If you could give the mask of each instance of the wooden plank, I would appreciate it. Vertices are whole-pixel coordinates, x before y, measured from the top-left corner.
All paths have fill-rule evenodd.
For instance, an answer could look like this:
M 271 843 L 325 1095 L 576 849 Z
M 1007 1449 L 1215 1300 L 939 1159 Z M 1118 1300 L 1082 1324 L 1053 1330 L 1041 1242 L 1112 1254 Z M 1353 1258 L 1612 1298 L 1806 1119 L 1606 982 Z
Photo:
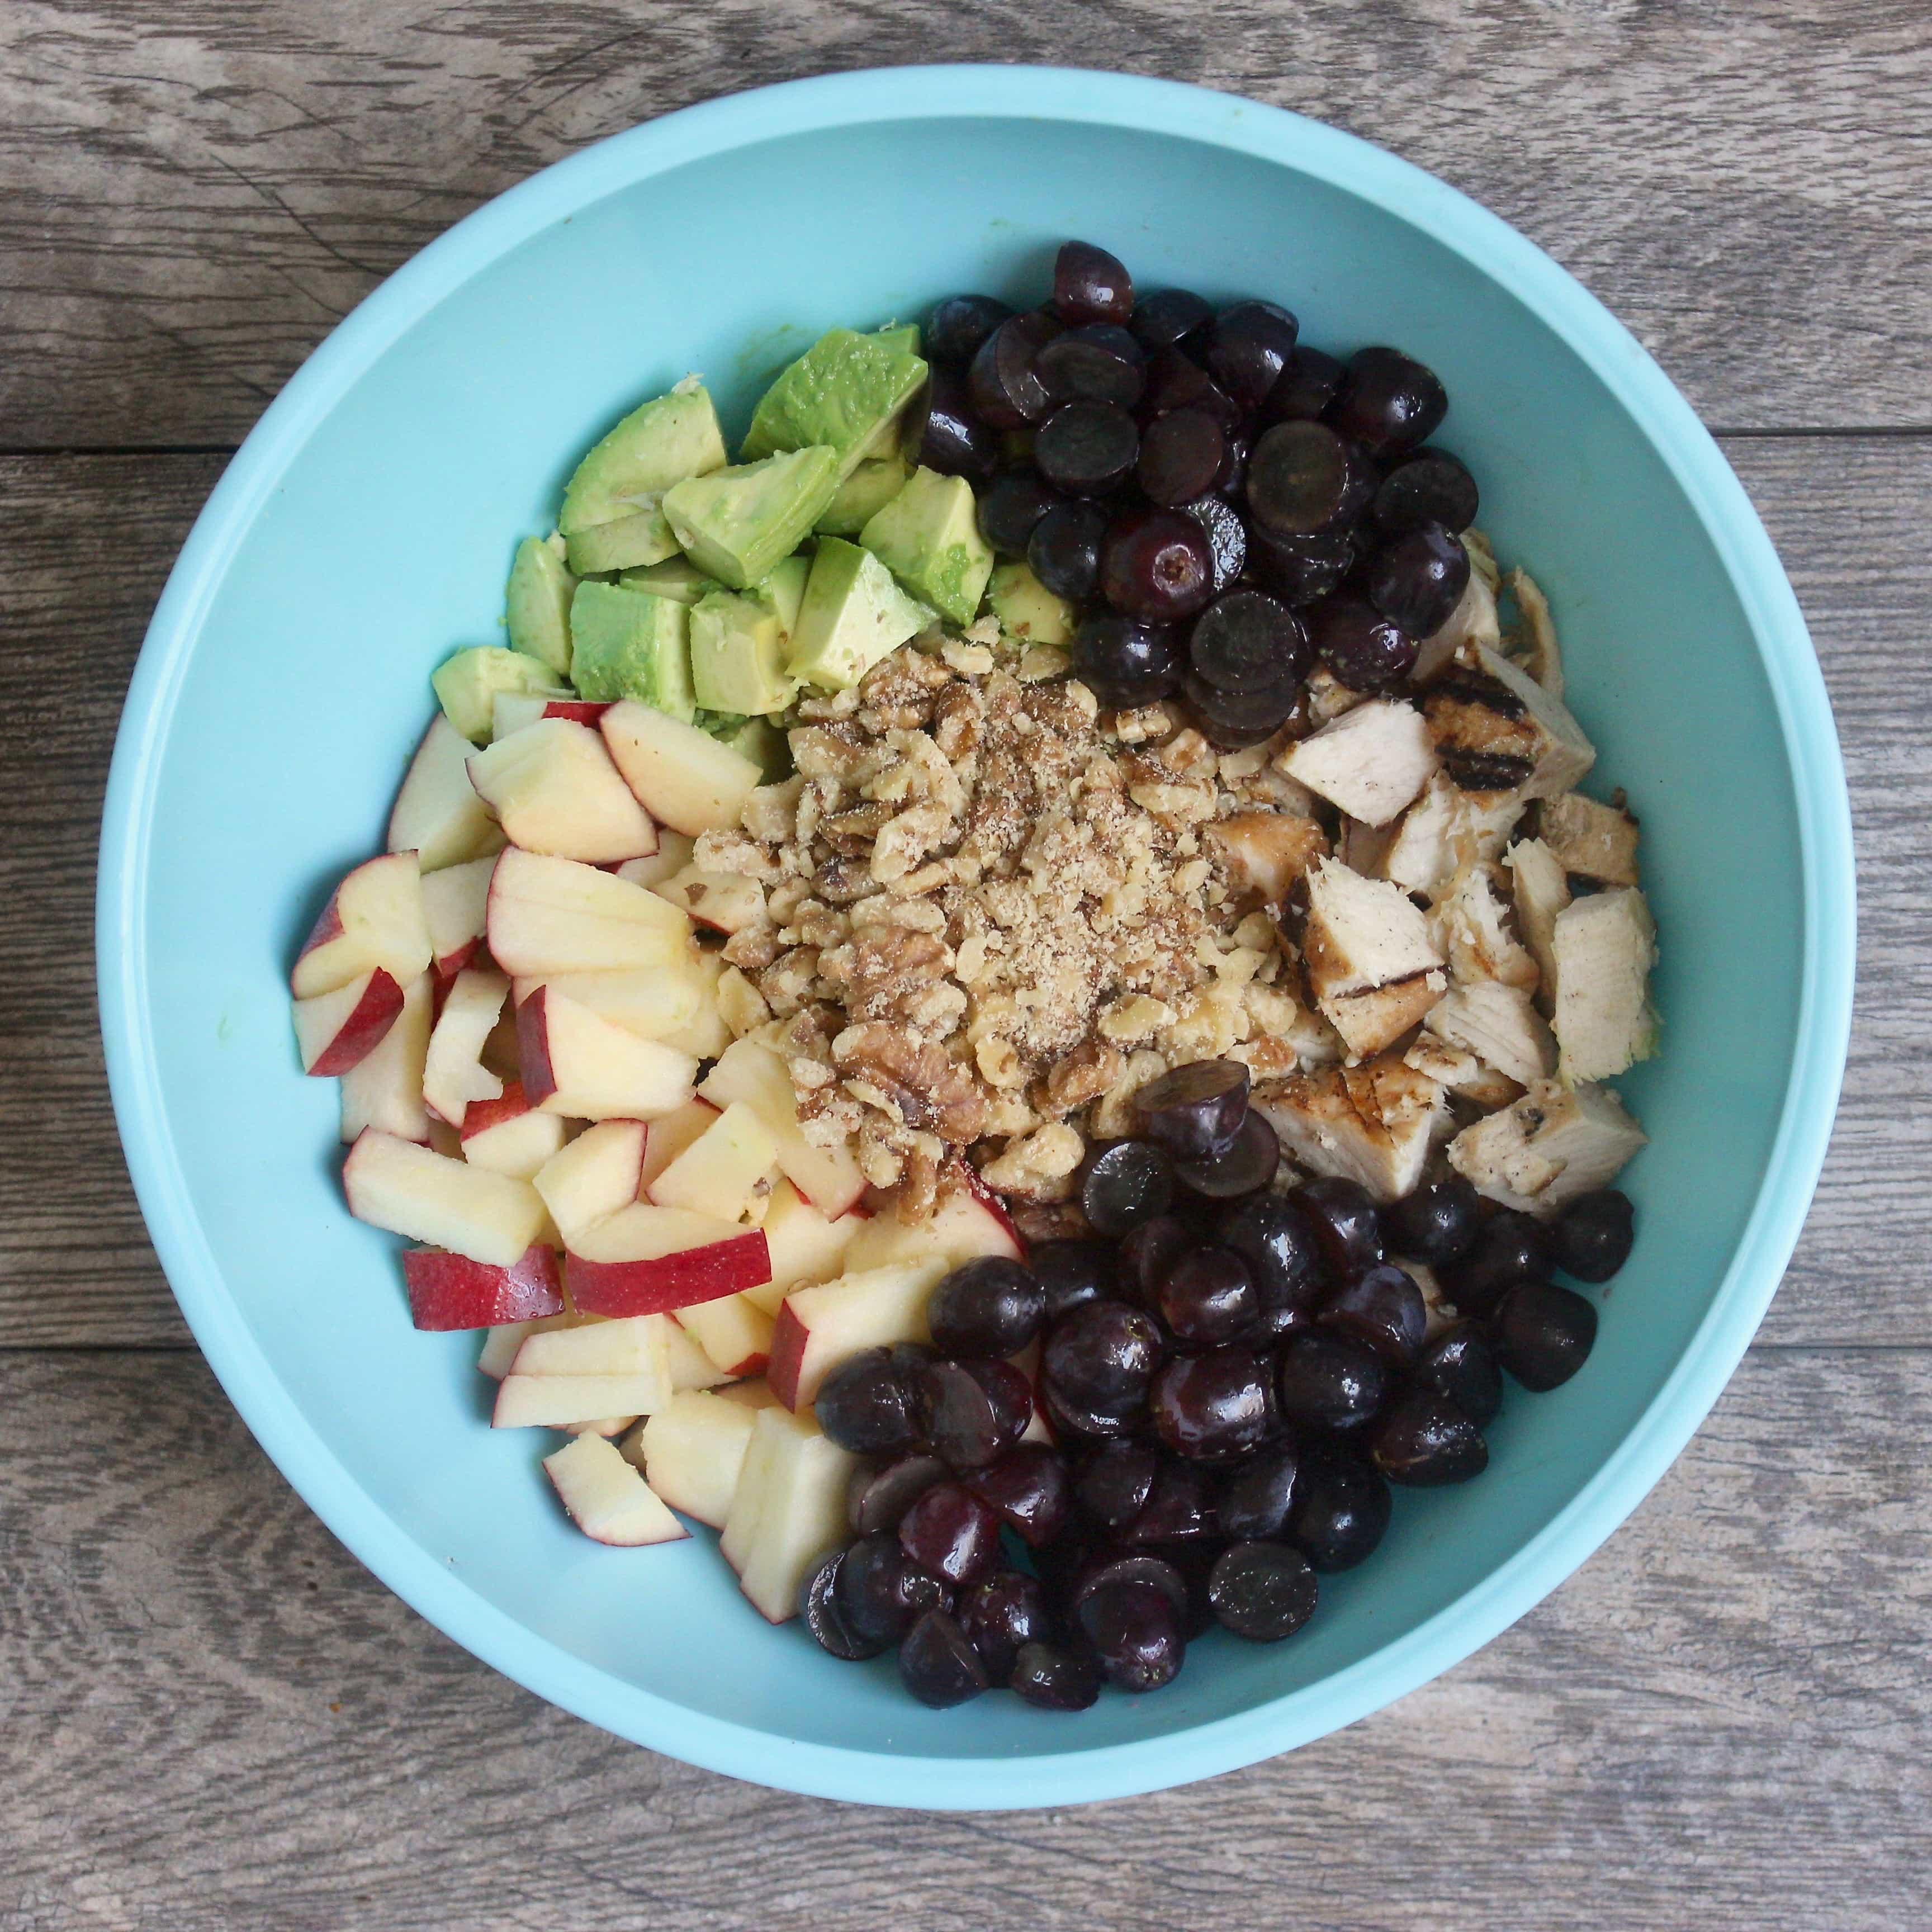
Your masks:
M 220 466 L 216 458 L 74 458 L 0 459 L 0 548 L 12 574 L 0 686 L 24 696 L 0 710 L 0 768 L 20 777 L 0 792 L 0 878 L 36 915 L 0 921 L 0 967 L 14 995 L 0 1010 L 0 1344 L 183 1342 L 186 1334 L 143 1238 L 118 1154 L 94 1030 L 89 932 L 98 805 L 120 695 L 146 619 L 174 550 Z M 1932 754 L 1922 641 L 1932 615 L 1932 570 L 1920 524 L 1932 484 L 1932 438 L 1733 440 L 1729 451 L 1763 510 L 1808 609 L 1838 710 L 1858 814 L 1863 888 L 1860 1004 L 1844 1108 L 1816 1210 L 1763 1336 L 1768 1342 L 1893 1341 L 1922 1328 L 1918 1277 L 1898 1261 L 1932 1246 L 1932 1208 L 1923 1184 L 1932 1159 L 1932 1003 L 1922 968 L 1932 933 L 1932 872 L 1922 831 L 1932 814 Z M 74 532 L 112 529 L 115 539 L 76 561 Z
M 945 1923 L 1136 1932 L 1182 1921 L 1210 1932 L 1276 1924 L 1434 1932 L 1450 1925 L 1639 1932 L 1695 1924 L 1774 1932 L 1870 1932 L 1922 1923 L 1932 1821 L 1925 1628 L 1932 1619 L 1932 1518 L 1916 1443 L 1932 1420 L 1932 1356 L 1790 1352 L 1754 1356 L 1690 1450 L 1634 1521 L 1555 1598 L 1474 1659 L 1390 1710 L 1289 1756 L 1190 1789 L 1099 1808 L 950 1817 L 856 1809 L 763 1792 L 638 1751 L 518 1690 L 438 1635 L 354 1564 L 266 1464 L 198 1360 L 172 1355 L 0 1355 L 0 1517 L 10 1582 L 0 1631 L 0 1760 L 10 1797 L 0 1837 L 0 1924 L 26 1932 L 478 1932 L 812 1927 L 832 1932 Z
M 379 280 L 471 208 L 547 163 L 636 122 L 728 90 L 818 71 L 926 60 L 1070 61 L 1202 82 L 1328 119 L 1401 152 L 1494 207 L 1581 276 L 1635 329 L 1712 422 L 1748 428 L 1932 423 L 1932 283 L 1924 273 L 1932 214 L 1924 189 L 1924 103 L 1932 75 L 1932 19 L 1912 0 L 1820 8 L 1802 0 L 1705 0 L 1695 8 L 1411 0 L 1365 11 L 1353 0 L 1200 9 L 1189 0 L 1002 0 L 967 8 L 934 0 L 854 10 L 790 0 L 753 12 L 686 0 L 470 0 L 425 12 L 382 0 L 252 0 L 244 8 L 196 0 L 10 0 L 0 29 L 0 412 L 16 445 L 194 444 L 234 440 L 327 329 Z

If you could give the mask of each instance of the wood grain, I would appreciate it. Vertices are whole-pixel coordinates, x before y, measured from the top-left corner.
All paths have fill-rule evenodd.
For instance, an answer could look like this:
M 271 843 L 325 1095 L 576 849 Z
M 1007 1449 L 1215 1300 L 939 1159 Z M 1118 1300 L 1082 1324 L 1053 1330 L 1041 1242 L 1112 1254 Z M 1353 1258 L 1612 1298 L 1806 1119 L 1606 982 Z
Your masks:
M 1696 1924 L 1769 1932 L 1874 1932 L 1921 1923 L 1932 1822 L 1925 1630 L 1932 1617 L 1932 1509 L 1906 1417 L 1932 1413 L 1932 1357 L 1792 1351 L 1754 1357 L 1688 1454 L 1631 1523 L 1555 1598 L 1473 1659 L 1394 1708 L 1288 1757 L 1186 1790 L 1074 1811 L 943 1816 L 845 1808 L 756 1790 L 638 1751 L 541 1703 L 464 1654 L 393 1598 L 337 1546 L 261 1456 L 196 1358 L 164 1354 L 0 1356 L 0 1536 L 10 1582 L 0 1608 L 0 1927 L 5 1932 L 694 1932 L 718 1927 L 871 1932 L 882 1926 L 1299 1928 L 1430 1932 L 1453 1926 L 1632 1932 Z
M 632 123 L 722 92 L 805 74 L 918 61 L 1062 62 L 1198 81 L 1316 115 L 1387 145 L 1475 195 L 1552 251 L 1628 322 L 1713 422 L 1744 428 L 1932 424 L 1932 200 L 1923 191 L 1932 20 L 1919 0 L 1820 7 L 1806 0 L 1312 0 L 1202 8 L 1190 0 L 867 0 L 834 8 L 814 0 L 460 0 L 436 5 L 391 0 L 12 0 L 0 14 L 0 418 L 14 446 L 199 445 L 236 440 L 317 340 L 379 280 L 468 210 L 538 167 Z

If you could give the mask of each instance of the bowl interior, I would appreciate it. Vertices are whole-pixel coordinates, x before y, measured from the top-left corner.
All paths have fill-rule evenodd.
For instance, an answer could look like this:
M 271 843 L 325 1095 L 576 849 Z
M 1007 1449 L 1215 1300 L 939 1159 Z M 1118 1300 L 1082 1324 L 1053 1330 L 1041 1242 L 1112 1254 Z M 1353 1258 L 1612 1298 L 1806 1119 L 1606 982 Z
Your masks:
M 292 1412 L 339 1467 L 338 1528 L 378 1526 L 530 1634 L 496 1660 L 541 1682 L 542 1658 L 579 1660 L 578 1708 L 659 1748 L 725 1762 L 712 1719 L 751 1732 L 730 1768 L 780 1784 L 826 1779 L 787 1767 L 792 1746 L 832 1746 L 884 1759 L 986 1761 L 968 1802 L 1011 1802 L 1000 1762 L 1135 1745 L 1132 1771 L 1090 1778 L 1070 1757 L 1034 1793 L 1078 1798 L 1214 1768 L 1174 1750 L 1182 1732 L 1286 1698 L 1272 1732 L 1225 1759 L 1256 1756 L 1358 1713 L 1312 1702 L 1323 1680 L 1365 1669 L 1522 1553 L 1602 1468 L 1663 1388 L 1712 1304 L 1765 1176 L 1794 1054 L 1804 916 L 1794 789 L 1768 683 L 1738 595 L 1672 472 L 1593 370 L 1530 308 L 1430 232 L 1307 172 L 1176 133 L 964 116 L 775 134 L 610 191 L 485 263 L 403 329 L 326 410 L 250 516 L 208 601 L 158 754 L 141 926 L 158 1095 L 229 1323 L 258 1354 L 238 1398 L 252 1417 Z M 820 1655 L 796 1624 L 774 1632 L 742 1601 L 706 1533 L 665 1550 L 611 1552 L 582 1540 L 554 1508 L 530 1434 L 490 1432 L 472 1338 L 419 1336 L 409 1328 L 392 1240 L 352 1222 L 340 1202 L 334 1084 L 302 1078 L 290 1048 L 285 973 L 293 950 L 332 880 L 380 843 L 390 797 L 431 705 L 427 673 L 454 646 L 500 639 L 502 585 L 516 539 L 546 527 L 574 457 L 620 412 L 693 368 L 712 382 L 735 430 L 770 372 L 827 326 L 916 316 L 940 293 L 970 287 L 1036 301 L 1058 242 L 1076 234 L 1110 246 L 1141 282 L 1284 301 L 1318 345 L 1396 341 L 1439 370 L 1454 401 L 1441 440 L 1469 461 L 1502 557 L 1529 567 L 1554 603 L 1578 716 L 1600 750 L 1594 790 L 1623 786 L 1644 825 L 1647 881 L 1661 930 L 1666 1058 L 1622 1084 L 1657 1145 L 1630 1171 L 1642 1231 L 1586 1372 L 1556 1394 L 1509 1402 L 1485 1479 L 1459 1491 L 1402 1496 L 1387 1544 L 1366 1569 L 1324 1583 L 1324 1610 L 1304 1637 L 1278 1649 L 1208 1638 L 1172 1690 L 1055 1720 L 1000 1697 L 938 1714 L 910 1703 L 886 1662 L 854 1668 Z M 910 1762 L 840 1787 L 891 1802 L 926 1795 Z

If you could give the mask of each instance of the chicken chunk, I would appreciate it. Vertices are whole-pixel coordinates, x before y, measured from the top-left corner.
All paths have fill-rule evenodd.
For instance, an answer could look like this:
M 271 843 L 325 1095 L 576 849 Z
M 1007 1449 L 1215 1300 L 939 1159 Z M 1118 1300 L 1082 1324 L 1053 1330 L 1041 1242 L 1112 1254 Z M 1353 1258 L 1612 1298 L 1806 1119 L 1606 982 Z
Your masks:
M 1418 974 L 1378 988 L 1332 997 L 1322 1003 L 1323 1012 L 1343 1041 L 1351 1065 L 1390 1046 L 1424 1019 L 1449 989 L 1447 976 L 1438 970 Z
M 1454 1096 L 1486 1112 L 1508 1106 L 1522 1095 L 1523 1085 L 1484 1064 L 1476 1054 L 1461 1046 L 1454 1046 L 1424 1029 L 1403 1055 L 1405 1065 L 1434 1079 Z M 1438 1124 L 1438 1137 L 1447 1140 L 1457 1131 L 1454 1121 L 1445 1114 Z
M 1462 646 L 1471 643 L 1499 650 L 1502 642 L 1493 557 L 1473 532 L 1462 538 L 1472 564 L 1469 581 L 1456 608 L 1439 629 L 1423 640 L 1410 676 L 1417 686 L 1426 685 L 1448 667 Z
M 1357 1068 L 1329 1068 L 1256 1084 L 1252 1102 L 1274 1128 L 1288 1156 L 1314 1173 L 1354 1179 L 1384 1203 L 1412 1192 L 1421 1178 L 1433 1139 L 1432 1126 L 1447 1105 L 1442 1088 L 1391 1054 L 1384 1054 Z
M 1547 1218 L 1571 1200 L 1610 1183 L 1648 1138 L 1610 1089 L 1586 1084 L 1570 1089 L 1553 1079 L 1536 1082 L 1514 1104 L 1472 1125 L 1456 1136 L 1448 1148 L 1448 1162 L 1484 1195 L 1504 1205 Z
M 1440 942 L 1448 960 L 1452 980 L 1460 982 L 1496 981 L 1533 993 L 1540 982 L 1538 964 L 1510 929 L 1505 906 L 1496 893 L 1496 868 L 1489 866 L 1472 866 L 1461 873 L 1434 910 Z
M 1399 887 L 1386 882 L 1366 879 L 1336 860 L 1319 861 L 1307 874 L 1309 908 L 1302 945 L 1313 990 L 1318 998 L 1370 991 L 1441 968 L 1445 964 L 1425 915 Z
M 1519 842 L 1506 852 L 1503 862 L 1511 874 L 1513 902 L 1519 931 L 1539 968 L 1540 984 L 1540 1001 L 1546 1013 L 1553 1004 L 1556 973 L 1553 937 L 1556 919 L 1572 902 L 1565 872 L 1547 844 L 1538 838 Z
M 1558 1052 L 1550 1029 L 1536 1010 L 1528 990 L 1492 980 L 1454 986 L 1431 1009 L 1424 1023 L 1426 1031 L 1450 1045 L 1468 1051 L 1490 1067 L 1525 1088 L 1556 1071 Z
M 1414 800 L 1436 769 L 1437 760 L 1429 726 L 1413 706 L 1394 700 L 1377 699 L 1361 704 L 1292 746 L 1280 761 L 1284 770 L 1354 819 L 1373 827 L 1387 824 Z
M 1640 884 L 1637 856 L 1639 826 L 1634 816 L 1619 806 L 1604 804 L 1575 792 L 1545 802 L 1540 812 L 1540 835 L 1567 874 L 1579 877 L 1603 886 L 1636 887 Z
M 1279 904 L 1310 864 L 1328 854 L 1328 838 L 1321 826 L 1315 819 L 1290 813 L 1256 810 L 1237 812 L 1202 827 L 1202 836 L 1222 860 L 1230 880 L 1238 887 L 1255 894 L 1270 904 Z
M 1496 858 L 1526 808 L 1526 800 L 1517 791 L 1468 790 L 1456 784 L 1446 772 L 1438 771 L 1403 816 L 1378 868 L 1379 874 L 1407 890 L 1437 897 L 1465 866 L 1486 863 Z
M 1551 1022 L 1561 1050 L 1560 1072 L 1564 1081 L 1574 1083 L 1610 1078 L 1656 1052 L 1658 1025 L 1648 993 L 1648 976 L 1657 959 L 1654 925 L 1642 895 L 1632 888 L 1618 888 L 1575 900 L 1555 920 L 1552 942 L 1556 974 Z
M 1508 582 L 1523 618 L 1522 634 L 1512 653 L 1525 671 L 1555 700 L 1562 701 L 1566 692 L 1562 658 L 1548 601 L 1540 588 L 1523 569 L 1517 568 L 1510 572 Z
M 1444 766 L 1458 784 L 1472 790 L 1518 790 L 1528 798 L 1552 798 L 1574 788 L 1594 762 L 1594 750 L 1565 707 L 1519 668 L 1486 646 L 1472 644 L 1459 650 L 1453 662 L 1428 689 L 1424 709 Z

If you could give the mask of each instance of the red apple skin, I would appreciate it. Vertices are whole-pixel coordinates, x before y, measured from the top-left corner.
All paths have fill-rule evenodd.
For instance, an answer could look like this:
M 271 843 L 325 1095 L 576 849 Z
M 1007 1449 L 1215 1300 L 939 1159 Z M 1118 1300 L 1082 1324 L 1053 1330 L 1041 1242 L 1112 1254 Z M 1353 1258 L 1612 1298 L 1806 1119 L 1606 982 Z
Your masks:
M 403 990 L 397 981 L 383 969 L 374 970 L 369 985 L 358 1004 L 308 1072 L 314 1076 L 338 1076 L 350 1070 L 378 1045 L 403 1008 Z
M 447 1251 L 426 1249 L 407 1250 L 403 1256 L 413 1325 L 422 1331 L 470 1330 L 542 1318 L 565 1311 L 557 1253 L 546 1245 L 533 1244 L 512 1268 L 505 1268 L 482 1264 Z
M 810 1334 L 787 1301 L 782 1303 L 776 1319 L 766 1374 L 768 1388 L 780 1404 L 788 1409 L 796 1411 L 800 1378 Z
M 738 1378 L 748 1378 L 764 1374 L 769 1364 L 769 1357 L 763 1352 L 753 1352 L 725 1371 L 730 1376 Z
M 298 953 L 298 959 L 339 936 L 344 929 L 338 905 L 339 888 L 332 894 Z
M 532 1110 L 532 1103 L 519 1081 L 512 1080 L 506 1082 L 502 1095 L 496 1099 L 472 1100 L 466 1110 L 461 1136 L 465 1141 L 490 1128 Z
M 608 702 L 575 700 L 553 700 L 546 704 L 541 715 L 543 718 L 565 718 L 595 729 L 603 713 L 610 707 Z
M 533 991 L 517 1008 L 516 1022 L 519 1066 L 523 1076 L 523 1087 L 530 1106 L 537 1106 L 558 1090 L 548 1048 L 547 985 Z
M 460 973 L 476 962 L 481 948 L 480 936 L 466 940 L 455 951 L 436 959 L 432 963 L 438 992 L 446 992 Z
M 624 1317 L 665 1312 L 729 1295 L 771 1279 L 768 1249 L 762 1231 L 751 1228 L 728 1240 L 645 1260 L 599 1263 L 568 1252 L 566 1262 L 572 1306 L 580 1312 Z

